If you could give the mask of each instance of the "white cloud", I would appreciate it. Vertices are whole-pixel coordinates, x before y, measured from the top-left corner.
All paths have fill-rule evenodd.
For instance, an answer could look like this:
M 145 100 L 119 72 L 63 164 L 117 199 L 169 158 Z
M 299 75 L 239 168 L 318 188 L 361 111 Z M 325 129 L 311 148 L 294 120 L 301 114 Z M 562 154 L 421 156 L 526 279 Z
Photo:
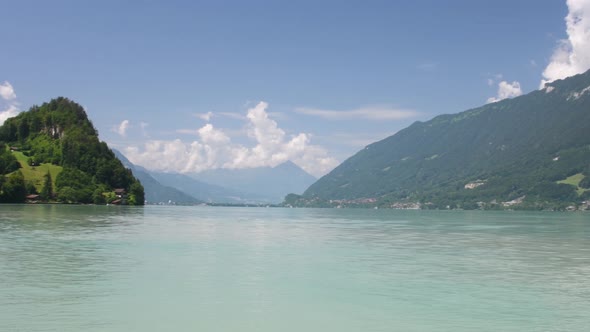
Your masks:
M 390 107 L 373 106 L 375 107 L 367 107 L 351 110 L 333 110 L 310 108 L 299 108 L 295 109 L 295 112 L 308 115 L 321 117 L 327 119 L 335 120 L 354 119 L 379 120 L 397 120 L 410 118 L 418 116 L 420 114 L 413 110 L 398 109 Z
M 2 125 L 7 119 L 15 116 L 19 114 L 20 112 L 16 105 L 9 105 L 8 109 L 7 109 L 4 111 L 0 112 L 0 125 Z
M 129 120 L 123 120 L 115 129 L 114 127 L 114 131 L 120 135 L 120 136 L 125 137 L 130 123 Z
M 550 62 L 543 72 L 543 79 L 539 88 L 543 88 L 545 84 L 553 81 L 584 72 L 590 68 L 590 0 L 567 0 L 568 14 L 565 19 L 566 25 L 567 39 L 560 40 L 558 45 L 553 54 Z
M 3 82 L 5 83 L 0 84 L 0 97 L 5 100 L 12 100 L 16 99 L 16 94 L 15 94 L 13 86 L 7 81 Z
M 228 136 L 232 138 L 241 137 L 249 137 L 248 131 L 247 128 L 242 127 L 242 128 L 237 129 L 223 128 L 219 130 L 221 130 Z M 199 133 L 200 128 L 194 129 L 189 129 L 183 128 L 185 129 L 176 129 L 175 132 L 179 134 L 194 136 L 200 137 L 200 131 Z M 246 117 L 243 118 L 246 119 Z
M 319 146 L 310 144 L 310 134 L 302 133 L 295 135 L 288 135 L 267 113 L 268 103 L 262 102 L 249 109 L 246 117 L 248 137 L 255 143 L 250 147 L 232 142 L 226 131 L 216 128 L 211 124 L 207 124 L 196 130 L 179 130 L 178 132 L 198 135 L 198 139 L 192 142 L 184 142 L 179 139 L 171 141 L 149 141 L 142 148 L 135 146 L 128 147 L 125 151 L 127 156 L 132 162 L 150 169 L 162 171 L 189 172 L 197 172 L 209 169 L 221 168 L 236 169 L 269 166 L 273 167 L 289 160 L 297 164 L 310 173 L 317 176 L 325 174 L 338 164 L 337 160 L 328 156 L 327 152 Z
M 507 81 L 501 81 L 498 85 L 498 89 L 497 96 L 488 98 L 486 102 L 491 103 L 496 102 L 507 98 L 511 98 L 516 97 L 522 95 L 521 87 L 519 82 L 515 81 L 509 84 Z
M 198 131 L 200 137 L 202 142 L 206 144 L 215 145 L 222 145 L 230 143 L 230 138 L 224 134 L 221 130 L 214 128 L 212 124 L 206 124 L 205 126 L 201 127 Z
M 15 116 L 20 113 L 19 104 L 16 100 L 16 94 L 12 85 L 8 81 L 4 81 L 6 82 L 0 84 L 0 98 L 6 101 L 5 105 L 7 105 L 6 109 L 0 112 L 0 125 L 2 125 L 7 119 Z
M 213 113 L 210 111 L 206 113 L 200 113 L 196 114 L 197 117 L 207 122 L 209 122 L 213 116 Z

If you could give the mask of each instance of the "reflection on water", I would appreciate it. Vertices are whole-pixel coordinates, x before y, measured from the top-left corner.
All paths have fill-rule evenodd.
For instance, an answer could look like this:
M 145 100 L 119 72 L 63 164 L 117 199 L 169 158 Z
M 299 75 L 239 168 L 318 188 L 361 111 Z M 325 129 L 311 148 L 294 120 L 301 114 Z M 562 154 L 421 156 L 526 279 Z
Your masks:
M 34 206 L 0 205 L 0 331 L 160 331 L 164 330 L 253 331 L 583 331 L 589 326 L 590 298 L 590 218 L 589 214 L 308 209 L 261 209 L 186 207 L 122 207 L 42 205 Z

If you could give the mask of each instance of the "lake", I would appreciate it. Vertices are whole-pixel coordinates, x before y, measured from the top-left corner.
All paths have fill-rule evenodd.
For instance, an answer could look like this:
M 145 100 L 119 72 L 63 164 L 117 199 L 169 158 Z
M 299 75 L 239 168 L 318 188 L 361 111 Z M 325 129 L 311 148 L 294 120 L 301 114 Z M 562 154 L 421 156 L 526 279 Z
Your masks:
M 590 326 L 590 213 L 368 210 L 360 209 L 298 209 L 148 206 L 143 207 L 32 205 L 0 205 L 0 331 L 455 331 L 587 331 Z

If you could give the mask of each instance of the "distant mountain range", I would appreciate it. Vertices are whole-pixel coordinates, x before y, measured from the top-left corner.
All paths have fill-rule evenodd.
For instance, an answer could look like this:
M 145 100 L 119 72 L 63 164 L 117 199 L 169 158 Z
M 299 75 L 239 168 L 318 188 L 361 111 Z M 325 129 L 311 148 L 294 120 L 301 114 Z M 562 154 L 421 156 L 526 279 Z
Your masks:
M 302 193 L 317 179 L 306 172 L 291 161 L 288 161 L 275 167 L 264 167 L 241 169 L 221 169 L 209 170 L 198 173 L 193 173 L 189 175 L 195 179 L 203 182 L 234 190 L 242 194 L 247 193 L 245 197 L 257 200 L 261 202 L 276 203 L 282 202 L 286 195 L 290 193 Z
M 213 203 L 226 204 L 273 204 L 280 203 L 288 193 L 295 192 L 301 193 L 316 179 L 291 162 L 287 162 L 276 167 L 265 167 L 246 169 L 235 169 L 231 170 L 221 169 L 189 174 L 171 173 L 150 171 L 140 166 L 134 165 L 120 152 L 115 150 L 116 155 L 126 167 L 130 168 L 135 176 L 140 180 L 144 187 L 148 203 L 164 203 L 173 202 L 179 204 Z
M 585 73 L 550 83 L 543 89 L 512 99 L 508 99 L 456 114 L 438 116 L 427 122 L 417 122 L 392 136 L 367 146 L 309 187 L 302 196 L 290 195 L 284 204 L 299 206 L 366 206 L 404 208 L 460 208 L 587 209 L 590 198 L 590 71 Z
M 148 170 L 140 166 L 135 165 L 128 160 L 120 151 L 113 149 L 115 155 L 123 164 L 126 168 L 131 169 L 132 173 L 139 179 L 143 186 L 145 191 L 145 199 L 150 204 L 164 203 L 189 204 L 196 204 L 201 202 L 200 200 L 182 191 L 172 187 L 164 185 L 154 178 Z
M 261 202 L 250 195 L 226 188 L 199 181 L 187 175 L 176 173 L 152 172 L 152 176 L 165 185 L 176 188 L 204 202 L 208 203 L 253 204 Z

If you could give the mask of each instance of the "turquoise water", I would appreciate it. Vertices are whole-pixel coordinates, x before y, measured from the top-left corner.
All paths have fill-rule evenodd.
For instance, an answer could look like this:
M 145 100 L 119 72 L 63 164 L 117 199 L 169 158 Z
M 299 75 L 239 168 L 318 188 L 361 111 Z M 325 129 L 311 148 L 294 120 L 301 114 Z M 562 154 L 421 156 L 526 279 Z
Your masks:
M 0 209 L 0 331 L 588 331 L 590 324 L 590 213 L 452 212 L 420 211 L 185 207 L 21 206 L 2 205 Z

